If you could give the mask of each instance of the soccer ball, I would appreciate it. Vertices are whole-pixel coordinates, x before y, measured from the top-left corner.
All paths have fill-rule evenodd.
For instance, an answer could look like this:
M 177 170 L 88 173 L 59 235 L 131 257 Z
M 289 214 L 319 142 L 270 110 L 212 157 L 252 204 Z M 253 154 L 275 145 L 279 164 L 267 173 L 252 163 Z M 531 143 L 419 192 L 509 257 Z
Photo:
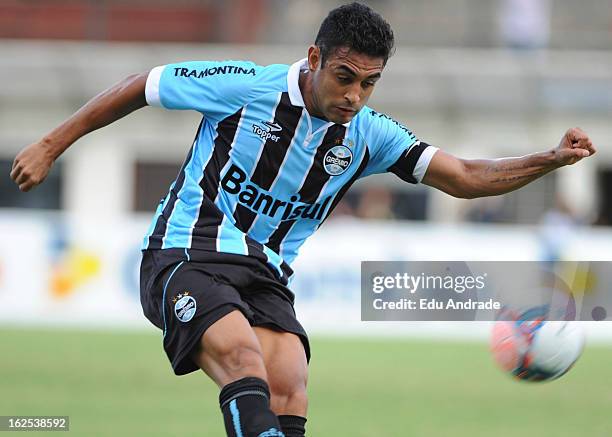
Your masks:
M 585 339 L 583 330 L 577 322 L 536 320 L 532 321 L 517 320 L 513 321 L 496 321 L 492 331 L 491 350 L 494 359 L 498 366 L 518 379 L 528 381 L 548 381 L 556 379 L 567 373 L 581 355 L 584 347 Z

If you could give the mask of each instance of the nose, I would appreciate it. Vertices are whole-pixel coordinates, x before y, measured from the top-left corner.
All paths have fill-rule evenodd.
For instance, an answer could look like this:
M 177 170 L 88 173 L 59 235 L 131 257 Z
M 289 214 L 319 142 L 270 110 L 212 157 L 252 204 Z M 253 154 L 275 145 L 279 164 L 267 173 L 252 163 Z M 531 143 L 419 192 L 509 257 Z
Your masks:
M 352 86 L 346 91 L 346 92 L 344 96 L 347 102 L 352 106 L 353 106 L 359 103 L 361 97 L 360 95 L 361 89 L 359 85 L 360 84 L 356 84 Z

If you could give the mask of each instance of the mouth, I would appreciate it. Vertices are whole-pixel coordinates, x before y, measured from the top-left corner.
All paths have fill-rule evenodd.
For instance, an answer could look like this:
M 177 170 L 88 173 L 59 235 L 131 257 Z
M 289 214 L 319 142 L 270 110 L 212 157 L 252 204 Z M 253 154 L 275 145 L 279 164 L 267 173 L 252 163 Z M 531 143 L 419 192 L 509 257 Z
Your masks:
M 338 106 L 336 107 L 337 111 L 346 116 L 351 116 L 355 114 L 356 112 L 354 109 L 345 107 Z

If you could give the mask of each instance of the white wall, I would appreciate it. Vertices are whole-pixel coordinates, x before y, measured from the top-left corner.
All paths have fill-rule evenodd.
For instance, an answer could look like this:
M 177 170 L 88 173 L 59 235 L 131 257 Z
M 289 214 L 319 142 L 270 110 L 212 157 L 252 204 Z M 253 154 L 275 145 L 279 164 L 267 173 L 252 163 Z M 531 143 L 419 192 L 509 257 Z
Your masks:
M 17 211 L 4 211 L 0 216 L 0 325 L 61 325 L 89 327 L 153 329 L 143 315 L 140 307 L 138 285 L 139 246 L 150 217 L 135 216 L 119 220 L 22 213 Z M 526 261 L 540 259 L 542 250 L 540 233 L 535 228 L 510 226 L 445 226 L 415 223 L 366 223 L 350 220 L 329 222 L 306 243 L 294 266 L 296 273 L 292 288 L 296 294 L 296 308 L 299 318 L 309 332 L 327 335 L 397 335 L 442 338 L 485 338 L 488 334 L 488 323 L 406 322 L 360 322 L 360 262 L 370 260 L 469 260 Z M 565 241 L 563 256 L 570 260 L 612 260 L 612 231 L 577 229 Z M 593 322 L 590 332 L 593 339 L 612 339 L 612 322 Z

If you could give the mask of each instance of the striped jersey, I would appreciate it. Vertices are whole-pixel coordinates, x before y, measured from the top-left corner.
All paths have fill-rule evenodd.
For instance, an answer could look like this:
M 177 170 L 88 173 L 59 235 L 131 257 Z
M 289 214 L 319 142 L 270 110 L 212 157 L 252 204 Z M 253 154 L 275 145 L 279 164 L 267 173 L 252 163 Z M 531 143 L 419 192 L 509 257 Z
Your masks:
M 419 183 L 436 149 L 420 142 L 410 130 L 391 118 L 366 106 L 348 123 L 341 125 L 314 117 L 307 112 L 298 83 L 300 71 L 306 67 L 306 59 L 291 65 L 260 66 L 253 63 L 238 61 L 177 63 L 154 68 L 149 74 L 146 85 L 147 104 L 168 109 L 189 109 L 199 111 L 203 117 L 184 164 L 166 196 L 159 205 L 143 243 L 142 249 L 185 249 L 186 254 L 194 250 L 213 251 L 257 257 L 271 266 L 284 284 L 288 283 L 293 273 L 290 267 L 303 243 L 326 219 L 348 189 L 357 179 L 372 174 L 392 171 L 408 182 Z

